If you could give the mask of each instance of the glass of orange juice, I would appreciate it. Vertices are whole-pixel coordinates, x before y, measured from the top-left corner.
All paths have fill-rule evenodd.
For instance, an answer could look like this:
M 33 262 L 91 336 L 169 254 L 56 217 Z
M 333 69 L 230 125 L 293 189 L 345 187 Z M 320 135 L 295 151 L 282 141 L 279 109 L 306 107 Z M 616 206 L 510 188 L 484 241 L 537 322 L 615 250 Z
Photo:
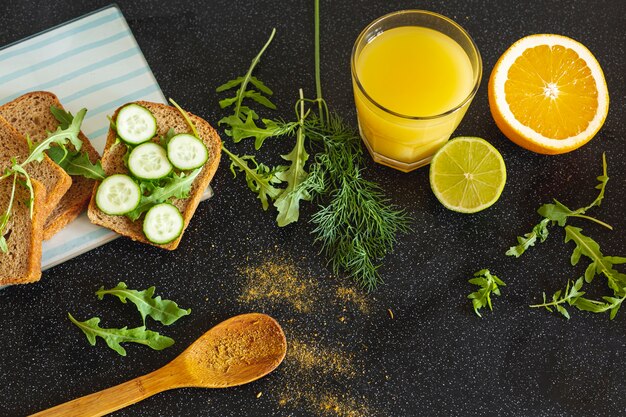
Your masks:
M 463 28 L 447 17 L 427 11 L 417 10 L 406 10 L 392 13 L 379 18 L 366 27 L 356 40 L 351 57 L 352 79 L 360 134 L 371 155 L 376 162 L 407 172 L 428 164 L 437 150 L 447 141 L 462 119 L 479 86 L 482 74 L 482 61 L 475 43 Z

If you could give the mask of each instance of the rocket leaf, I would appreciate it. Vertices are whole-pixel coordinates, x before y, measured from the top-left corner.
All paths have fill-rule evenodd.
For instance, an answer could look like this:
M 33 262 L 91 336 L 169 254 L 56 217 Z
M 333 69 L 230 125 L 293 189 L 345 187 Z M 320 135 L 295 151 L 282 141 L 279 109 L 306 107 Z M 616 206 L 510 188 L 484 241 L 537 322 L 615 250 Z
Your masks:
M 575 265 L 579 262 L 581 255 L 587 257 L 592 261 L 585 273 L 585 280 L 590 283 L 596 274 L 602 274 L 607 278 L 609 287 L 617 294 L 626 286 L 626 274 L 620 272 L 614 269 L 614 264 L 622 264 L 626 263 L 626 258 L 617 256 L 604 256 L 601 251 L 599 244 L 589 237 L 582 234 L 582 229 L 566 225 L 565 230 L 566 235 L 565 242 L 573 241 L 576 245 L 571 257 L 571 264 Z
M 82 176 L 86 178 L 98 180 L 103 180 L 106 176 L 99 160 L 94 164 L 90 161 L 89 156 L 86 152 L 71 151 L 62 146 L 55 146 L 47 151 L 48 156 L 56 163 L 64 169 L 66 173 L 72 176 Z
M 286 155 L 280 156 L 287 161 L 291 161 L 289 168 L 276 174 L 277 178 L 282 181 L 287 182 L 287 186 L 274 203 L 278 211 L 277 222 L 278 226 L 282 227 L 298 220 L 299 216 L 299 204 L 300 200 L 310 200 L 311 197 L 306 188 L 300 186 L 306 180 L 308 175 L 304 168 L 304 166 L 309 157 L 304 145 L 304 131 L 301 126 L 298 130 L 296 143 L 292 151 Z
M 190 314 L 191 309 L 180 309 L 175 301 L 161 299 L 161 296 L 154 297 L 155 288 L 154 286 L 142 291 L 128 289 L 124 282 L 119 282 L 116 287 L 107 290 L 102 287 L 95 293 L 101 301 L 106 294 L 117 296 L 124 304 L 128 300 L 135 304 L 142 317 L 144 325 L 147 316 L 165 325 L 170 325 L 182 317 Z
M 269 200 L 275 200 L 283 190 L 274 186 L 282 182 L 276 175 L 282 167 L 270 169 L 265 165 L 257 162 L 253 156 L 246 155 L 242 157 L 233 154 L 224 147 L 221 149 L 228 155 L 231 160 L 230 170 L 236 178 L 236 168 L 240 172 L 244 172 L 249 189 L 257 194 L 262 204 L 263 210 L 267 210 L 269 204 Z M 248 160 L 255 164 L 255 168 L 251 168 L 248 164 Z
M 72 315 L 68 313 L 69 319 L 83 331 L 92 347 L 96 344 L 96 337 L 101 337 L 107 344 L 112 349 L 122 356 L 126 356 L 126 350 L 119 344 L 124 343 L 136 343 L 145 345 L 155 350 L 162 350 L 174 344 L 174 340 L 168 337 L 161 335 L 157 332 L 146 330 L 145 326 L 129 329 L 126 326 L 120 329 L 110 328 L 102 328 L 99 326 L 100 318 L 94 317 L 88 320 L 81 322 L 75 319 Z
M 72 143 L 77 152 L 82 148 L 82 142 L 79 137 L 81 125 L 87 111 L 83 107 L 72 120 L 68 127 L 63 129 L 60 125 L 55 132 L 50 132 L 47 138 L 38 143 L 31 143 L 29 141 L 30 153 L 26 160 L 21 163 L 22 167 L 34 161 L 42 162 L 44 157 L 44 152 L 48 150 L 54 144 L 65 145 L 68 141 Z
M 500 286 L 506 286 L 506 284 L 496 276 L 491 274 L 488 269 L 484 269 L 475 273 L 473 278 L 468 281 L 469 283 L 482 287 L 477 291 L 469 294 L 467 298 L 472 300 L 472 303 L 474 311 L 479 317 L 483 317 L 478 310 L 484 307 L 488 307 L 492 310 L 491 294 L 500 296 Z
M 534 227 L 531 233 L 527 233 L 522 237 L 518 237 L 518 245 L 510 247 L 505 255 L 519 257 L 530 247 L 535 245 L 537 239 L 540 239 L 540 242 L 544 242 L 548 235 L 549 234 L 547 226 L 550 221 L 548 218 L 544 218 L 541 222 Z
M 160 186 L 151 182 L 141 182 L 142 191 L 148 191 L 148 195 L 142 195 L 140 202 L 137 208 L 131 212 L 125 215 L 133 221 L 137 220 L 144 212 L 150 209 L 153 205 L 162 203 L 172 198 L 188 198 L 193 182 L 203 168 L 198 168 L 187 175 L 183 173 L 179 175 L 175 174 L 171 177 L 167 178 L 165 185 Z

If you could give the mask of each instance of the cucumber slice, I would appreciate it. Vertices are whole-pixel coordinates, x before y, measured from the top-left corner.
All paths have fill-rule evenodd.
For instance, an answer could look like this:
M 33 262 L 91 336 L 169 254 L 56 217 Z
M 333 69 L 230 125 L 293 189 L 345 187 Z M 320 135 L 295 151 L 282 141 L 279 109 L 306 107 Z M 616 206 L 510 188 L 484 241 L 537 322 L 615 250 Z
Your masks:
M 119 110 L 115 123 L 118 136 L 128 144 L 135 145 L 148 141 L 156 135 L 157 125 L 155 117 L 149 110 L 142 106 L 135 104 L 128 104 Z
M 131 177 L 121 174 L 115 174 L 104 179 L 97 189 L 96 198 L 96 204 L 99 209 L 105 213 L 111 215 L 122 215 L 132 211 L 138 206 L 141 198 L 141 193 L 140 188 L 136 182 Z
M 153 142 L 148 142 L 140 145 L 134 148 L 129 155 L 128 164 L 129 169 L 132 175 L 141 179 L 151 180 L 163 178 L 169 174 L 173 169 L 172 165 L 168 159 L 165 149 L 161 146 Z
M 204 143 L 195 136 L 186 133 L 176 135 L 169 140 L 167 147 L 167 155 L 171 163 L 179 170 L 192 170 L 204 165 L 208 158 L 208 151 Z
M 183 217 L 177 207 L 169 203 L 162 203 L 154 206 L 146 213 L 143 223 L 143 231 L 148 240 L 157 244 L 166 244 L 178 238 L 182 232 L 184 225 Z

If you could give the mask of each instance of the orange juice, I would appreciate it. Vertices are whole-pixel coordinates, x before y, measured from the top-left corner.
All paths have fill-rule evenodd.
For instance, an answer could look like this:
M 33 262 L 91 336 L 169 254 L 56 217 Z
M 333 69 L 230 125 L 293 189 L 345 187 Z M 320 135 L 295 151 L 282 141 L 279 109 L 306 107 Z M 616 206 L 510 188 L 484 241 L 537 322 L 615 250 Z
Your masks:
M 355 99 L 361 136 L 375 160 L 401 170 L 408 171 L 428 163 L 433 155 L 448 139 L 464 115 L 480 78 L 480 64 L 476 65 L 476 58 L 473 63 L 465 49 L 454 39 L 438 30 L 419 26 L 398 26 L 379 32 L 358 50 L 356 45 L 353 54 L 353 78 Z

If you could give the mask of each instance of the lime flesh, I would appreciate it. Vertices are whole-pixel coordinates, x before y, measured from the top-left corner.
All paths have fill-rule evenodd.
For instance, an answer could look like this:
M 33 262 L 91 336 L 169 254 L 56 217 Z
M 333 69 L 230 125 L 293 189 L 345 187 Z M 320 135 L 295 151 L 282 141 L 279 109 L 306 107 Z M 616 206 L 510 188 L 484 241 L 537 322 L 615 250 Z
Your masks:
M 495 203 L 502 193 L 506 180 L 506 169 L 504 161 L 501 155 L 493 146 L 483 139 L 475 137 L 459 137 L 449 141 L 439 150 L 433 158 L 430 165 L 430 180 L 431 188 L 437 199 L 447 208 L 456 212 L 469 213 L 474 213 L 487 208 Z

